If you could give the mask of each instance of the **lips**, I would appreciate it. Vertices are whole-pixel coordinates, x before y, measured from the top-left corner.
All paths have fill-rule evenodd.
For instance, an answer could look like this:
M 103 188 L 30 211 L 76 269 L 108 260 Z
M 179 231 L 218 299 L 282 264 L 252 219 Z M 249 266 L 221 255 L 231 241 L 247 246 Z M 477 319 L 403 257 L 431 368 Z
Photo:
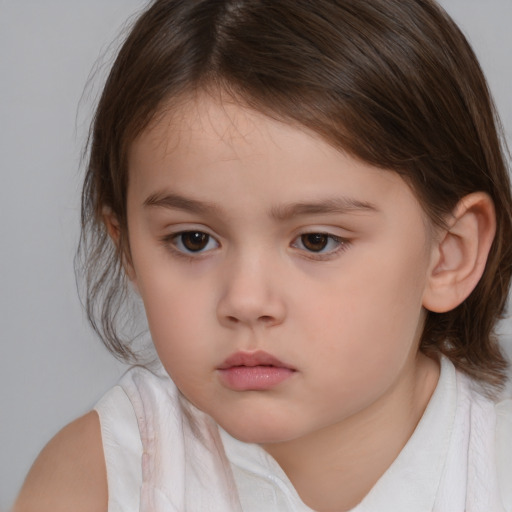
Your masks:
M 257 352 L 238 352 L 227 358 L 224 362 L 218 369 L 221 370 L 230 368 L 243 366 L 247 367 L 264 366 L 268 366 L 292 369 L 294 369 L 273 356 L 263 351 L 259 351 Z
M 258 391 L 271 389 L 277 386 L 289 378 L 292 377 L 296 370 L 268 353 L 261 351 L 251 353 L 245 352 L 238 352 L 227 358 L 218 368 L 218 372 L 221 383 L 230 389 L 237 391 L 246 391 L 253 390 Z

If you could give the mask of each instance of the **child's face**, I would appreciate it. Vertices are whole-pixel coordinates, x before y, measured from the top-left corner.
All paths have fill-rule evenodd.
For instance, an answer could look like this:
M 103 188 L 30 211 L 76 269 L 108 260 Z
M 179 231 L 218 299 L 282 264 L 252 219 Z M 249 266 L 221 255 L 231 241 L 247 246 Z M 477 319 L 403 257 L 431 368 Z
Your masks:
M 130 155 L 130 181 L 128 195 L 128 227 L 132 261 L 130 273 L 143 299 L 153 339 L 161 361 L 184 395 L 234 436 L 246 441 L 269 442 L 296 438 L 394 402 L 391 398 L 413 384 L 419 359 L 417 349 L 424 319 L 422 303 L 436 249 L 426 218 L 413 193 L 397 174 L 376 169 L 341 153 L 316 136 L 232 104 L 220 105 L 204 99 L 189 104 L 173 117 L 166 113 L 134 143 Z M 271 356 L 252 359 L 244 356 L 263 351 Z

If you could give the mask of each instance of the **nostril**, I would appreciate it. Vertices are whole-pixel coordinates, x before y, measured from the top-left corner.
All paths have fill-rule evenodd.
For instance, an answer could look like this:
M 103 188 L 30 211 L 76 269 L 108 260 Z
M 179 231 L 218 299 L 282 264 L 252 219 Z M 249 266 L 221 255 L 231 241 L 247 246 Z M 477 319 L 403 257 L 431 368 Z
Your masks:
M 273 317 L 268 315 L 264 315 L 259 317 L 259 320 L 264 323 L 268 323 L 273 321 Z

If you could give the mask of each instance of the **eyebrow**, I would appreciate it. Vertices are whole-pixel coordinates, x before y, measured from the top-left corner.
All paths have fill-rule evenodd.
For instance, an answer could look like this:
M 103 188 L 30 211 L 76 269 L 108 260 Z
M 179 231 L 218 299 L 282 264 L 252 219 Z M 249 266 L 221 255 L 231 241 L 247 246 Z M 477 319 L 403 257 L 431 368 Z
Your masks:
M 347 197 L 335 197 L 309 202 L 301 202 L 272 208 L 271 213 L 273 217 L 279 220 L 287 220 L 294 217 L 304 215 L 339 214 L 345 214 L 357 212 L 379 212 L 378 208 L 374 205 L 368 202 L 362 201 Z
M 200 201 L 182 196 L 182 195 L 171 193 L 156 193 L 151 195 L 142 203 L 146 207 L 161 207 L 171 209 L 177 209 L 194 213 L 202 214 L 211 213 L 219 213 L 220 211 L 219 207 L 212 203 L 204 201 Z
M 285 221 L 297 216 L 329 214 L 344 214 L 358 212 L 379 212 L 378 208 L 371 203 L 347 197 L 334 197 L 316 201 L 287 204 L 273 207 L 270 211 L 271 216 L 275 219 L 281 221 Z M 221 210 L 216 204 L 206 201 L 200 201 L 177 194 L 173 193 L 156 193 L 151 195 L 142 203 L 146 207 L 161 207 L 171 209 L 176 209 L 198 214 L 220 214 Z

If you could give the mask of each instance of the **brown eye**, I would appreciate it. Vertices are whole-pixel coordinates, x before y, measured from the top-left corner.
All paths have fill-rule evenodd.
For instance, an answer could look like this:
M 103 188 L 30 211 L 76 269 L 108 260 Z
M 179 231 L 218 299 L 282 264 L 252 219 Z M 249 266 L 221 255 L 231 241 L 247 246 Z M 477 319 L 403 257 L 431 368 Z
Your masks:
M 175 239 L 175 243 L 177 248 L 185 252 L 199 252 L 209 248 L 211 236 L 203 232 L 195 231 L 189 231 L 187 232 L 183 232 L 177 235 Z
M 314 232 L 300 234 L 292 243 L 291 246 L 304 252 L 309 253 L 311 257 L 315 256 L 316 258 L 327 259 L 337 254 L 340 250 L 344 250 L 350 246 L 350 242 L 338 236 L 328 233 Z
M 308 234 L 301 235 L 301 241 L 304 248 L 310 251 L 315 252 L 320 252 L 326 248 L 330 238 L 329 235 L 321 233 L 310 233 Z

